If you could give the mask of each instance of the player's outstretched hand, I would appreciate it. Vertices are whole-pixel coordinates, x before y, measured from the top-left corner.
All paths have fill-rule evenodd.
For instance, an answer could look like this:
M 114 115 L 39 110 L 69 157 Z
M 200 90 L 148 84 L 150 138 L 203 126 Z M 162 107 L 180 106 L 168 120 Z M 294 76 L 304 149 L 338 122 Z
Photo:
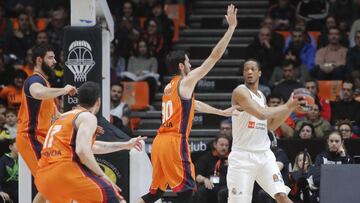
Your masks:
M 128 148 L 129 150 L 133 148 L 134 148 L 138 151 L 142 151 L 142 147 L 143 149 L 141 141 L 147 139 L 147 137 L 138 136 L 138 137 L 130 139 L 128 142 Z
M 0 196 L 3 200 L 3 202 L 6 202 L 11 200 L 9 195 L 8 194 L 4 192 L 0 192 Z
M 225 17 L 228 23 L 229 27 L 234 28 L 237 26 L 237 8 L 232 4 L 230 4 L 227 9 L 227 15 L 225 15 Z
M 71 85 L 67 85 L 63 88 L 65 92 L 65 93 L 71 95 L 69 96 L 74 96 L 77 92 L 77 91 L 76 87 L 75 87 Z
M 223 116 L 229 117 L 232 116 L 236 116 L 239 114 L 235 112 L 233 112 L 241 106 L 235 105 L 231 107 L 227 109 L 221 111 Z

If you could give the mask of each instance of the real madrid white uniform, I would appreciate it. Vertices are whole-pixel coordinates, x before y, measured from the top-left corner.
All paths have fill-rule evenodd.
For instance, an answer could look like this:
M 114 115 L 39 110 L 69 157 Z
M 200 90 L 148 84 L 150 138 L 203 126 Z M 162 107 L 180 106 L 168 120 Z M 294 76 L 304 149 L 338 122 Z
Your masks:
M 229 192 L 229 196 L 228 203 L 251 203 L 254 181 L 255 181 L 269 194 L 274 198 L 274 195 L 280 192 L 287 193 L 291 190 L 286 186 L 285 186 L 274 155 L 270 148 L 271 143 L 267 133 L 267 120 L 261 120 L 250 114 L 244 111 L 240 111 L 238 116 L 232 116 L 232 133 L 233 137 L 232 150 L 228 158 L 228 163 L 227 184 Z M 266 100 L 264 95 L 259 90 L 257 95 L 255 94 L 244 85 L 240 85 L 240 88 L 245 88 L 250 93 L 252 101 L 258 103 L 261 107 L 265 107 Z

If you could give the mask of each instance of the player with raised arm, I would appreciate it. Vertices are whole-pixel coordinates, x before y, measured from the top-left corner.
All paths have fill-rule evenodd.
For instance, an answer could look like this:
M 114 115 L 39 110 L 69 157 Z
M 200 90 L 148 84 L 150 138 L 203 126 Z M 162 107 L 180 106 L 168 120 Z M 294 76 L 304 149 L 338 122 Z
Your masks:
M 254 183 L 255 181 L 270 195 L 279 203 L 291 203 L 291 201 L 287 196 L 290 189 L 285 185 L 275 159 L 274 155 L 270 149 L 270 140 L 268 136 L 268 130 L 274 130 L 278 128 L 295 109 L 299 108 L 302 103 L 301 99 L 294 99 L 292 95 L 286 104 L 275 107 L 266 107 L 266 98 L 258 89 L 261 72 L 259 63 L 255 60 L 250 59 L 245 62 L 243 72 L 245 84 L 240 85 L 232 92 L 232 105 L 241 106 L 235 111 L 239 114 L 232 117 L 232 135 L 233 137 L 232 150 L 228 158 L 228 164 L 227 182 L 229 193 L 228 203 L 251 203 Z
M 152 147 L 151 159 L 153 167 L 152 181 L 150 192 L 137 201 L 137 203 L 147 203 L 154 202 L 160 198 L 164 193 L 168 185 L 172 190 L 178 194 L 178 202 L 186 203 L 191 202 L 192 193 L 196 186 L 194 167 L 191 160 L 188 140 L 194 115 L 194 110 L 201 112 L 215 114 L 225 116 L 231 116 L 235 106 L 225 110 L 220 110 L 194 99 L 194 90 L 198 81 L 204 77 L 214 66 L 217 61 L 221 58 L 233 34 L 237 24 L 236 14 L 237 10 L 234 5 L 229 5 L 227 11 L 226 19 L 229 25 L 228 29 L 222 38 L 214 48 L 208 58 L 203 62 L 201 66 L 193 70 L 189 70 L 191 66 L 188 57 L 183 51 L 176 51 L 172 52 L 167 56 L 168 68 L 178 71 L 178 75 L 174 76 L 170 82 L 165 87 L 162 99 L 162 123 L 154 140 Z

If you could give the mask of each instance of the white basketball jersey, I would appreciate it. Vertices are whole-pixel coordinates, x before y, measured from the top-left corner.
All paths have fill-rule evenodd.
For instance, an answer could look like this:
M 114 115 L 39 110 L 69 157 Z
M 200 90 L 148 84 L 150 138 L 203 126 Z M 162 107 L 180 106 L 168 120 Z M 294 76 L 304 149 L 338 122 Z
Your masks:
M 232 149 L 234 150 L 238 149 L 242 150 L 255 151 L 264 151 L 269 149 L 271 143 L 269 138 L 267 134 L 267 120 L 260 120 L 254 116 L 244 111 L 237 111 L 238 116 L 232 116 L 232 134 L 233 138 Z M 264 95 L 258 90 L 258 95 L 254 94 L 253 92 L 244 85 L 240 85 L 241 88 L 245 88 L 250 93 L 252 101 L 258 103 L 261 107 L 265 107 L 266 100 Z

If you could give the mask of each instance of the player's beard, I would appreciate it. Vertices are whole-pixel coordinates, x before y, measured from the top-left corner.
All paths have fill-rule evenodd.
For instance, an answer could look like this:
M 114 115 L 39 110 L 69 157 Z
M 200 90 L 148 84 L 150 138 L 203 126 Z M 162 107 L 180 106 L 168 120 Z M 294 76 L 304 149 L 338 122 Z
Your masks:
M 55 78 L 55 73 L 53 69 L 44 62 L 43 62 L 41 66 L 42 70 L 44 73 L 48 78 L 48 80 L 53 80 L 51 79 Z

